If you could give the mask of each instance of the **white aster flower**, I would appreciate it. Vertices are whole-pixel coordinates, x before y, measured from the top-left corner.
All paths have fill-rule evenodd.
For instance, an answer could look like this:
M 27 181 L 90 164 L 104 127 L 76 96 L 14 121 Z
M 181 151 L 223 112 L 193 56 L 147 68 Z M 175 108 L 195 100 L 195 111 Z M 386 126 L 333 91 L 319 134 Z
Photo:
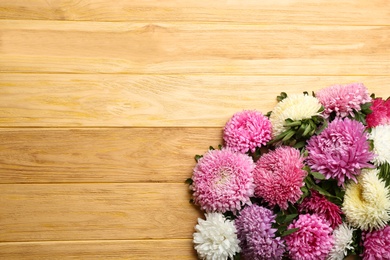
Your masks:
M 390 196 L 389 191 L 386 187 L 384 182 L 378 176 L 378 169 L 363 169 L 361 175 L 358 176 L 358 183 L 351 182 L 346 185 L 343 205 L 342 209 L 346 216 L 347 221 L 353 226 L 361 229 L 364 231 L 383 228 L 390 219 Z
M 272 111 L 270 118 L 271 123 L 273 128 L 273 135 L 276 136 L 283 132 L 285 130 L 284 123 L 285 125 L 285 120 L 289 118 L 295 121 L 296 120 L 309 119 L 313 116 L 320 114 L 318 112 L 322 106 L 317 98 L 309 95 L 300 94 L 293 94 L 284 99 L 278 103 Z
M 390 125 L 380 125 L 373 128 L 372 128 L 369 139 L 373 140 L 374 147 L 374 151 L 376 155 L 375 159 L 373 161 L 376 166 L 380 165 L 386 162 L 390 164 L 390 144 L 389 146 L 390 140 Z
M 232 258 L 236 253 L 240 252 L 239 241 L 237 237 L 237 231 L 233 221 L 228 220 L 220 213 L 205 213 L 206 220 L 198 218 L 198 224 L 195 228 L 196 232 L 193 234 L 193 241 L 198 254 L 201 259 L 210 260 L 224 260 L 228 259 L 228 257 Z
M 349 250 L 353 249 L 352 243 L 353 241 L 353 231 L 355 230 L 345 223 L 343 223 L 340 225 L 334 230 L 333 235 L 335 240 L 333 248 L 332 248 L 328 257 L 328 260 L 343 260 L 344 258 L 347 254 L 347 250 Z

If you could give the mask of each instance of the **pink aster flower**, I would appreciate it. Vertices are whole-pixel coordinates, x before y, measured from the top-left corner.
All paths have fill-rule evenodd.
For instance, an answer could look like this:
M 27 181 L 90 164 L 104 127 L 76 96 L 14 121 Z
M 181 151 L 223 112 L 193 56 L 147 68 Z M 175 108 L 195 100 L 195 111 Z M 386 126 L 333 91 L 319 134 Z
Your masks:
M 362 256 L 364 260 L 386 259 L 390 259 L 390 226 L 386 226 L 384 229 L 372 231 L 373 232 L 363 232 L 362 237 L 364 250 Z
M 284 242 L 279 237 L 275 237 L 275 233 L 276 229 L 272 229 L 272 225 L 275 221 L 275 216 L 272 211 L 266 208 L 254 204 L 246 207 L 240 212 L 240 216 L 235 221 L 236 228 L 237 228 L 239 244 L 245 259 L 261 260 L 262 259 L 282 259 L 282 256 L 285 250 Z
M 300 213 L 307 212 L 305 213 L 316 214 L 322 216 L 328 221 L 333 229 L 340 225 L 342 223 L 341 212 L 342 214 L 340 207 L 326 199 L 326 197 L 320 194 L 316 191 L 312 189 L 310 197 L 306 197 L 299 206 Z
M 194 202 L 207 212 L 222 212 L 239 210 L 244 204 L 250 204 L 250 197 L 254 195 L 253 172 L 255 165 L 252 158 L 244 154 L 234 152 L 227 148 L 220 150 L 211 150 L 207 153 L 199 160 L 194 169 L 192 179 L 193 181 L 192 186 Z
M 332 112 L 335 112 L 336 116 L 344 118 L 350 115 L 353 116 L 354 114 L 354 110 L 359 111 L 362 104 L 372 101 L 367 89 L 362 83 L 353 83 L 346 85 L 336 85 L 332 86 L 322 89 L 315 93 L 316 96 L 325 109 L 323 113 L 326 118 L 329 117 Z
M 293 260 L 298 259 L 303 259 L 307 260 L 311 259 L 315 260 L 320 259 L 326 259 L 329 253 L 332 248 L 334 243 L 334 239 L 332 233 L 333 231 L 328 222 L 323 218 L 315 214 L 314 215 L 306 214 L 299 216 L 298 220 L 294 220 L 294 222 L 288 226 L 288 229 L 300 228 L 297 231 L 285 237 L 285 241 L 287 245 L 289 253 L 289 257 Z
M 325 175 L 326 179 L 333 178 L 337 180 L 339 186 L 342 186 L 347 179 L 353 179 L 356 183 L 356 178 L 361 172 L 361 168 L 370 168 L 374 167 L 368 162 L 374 158 L 374 154 L 370 151 L 369 142 L 367 141 L 368 135 L 363 124 L 359 122 L 346 118 L 344 119 L 336 119 L 329 124 L 327 128 L 318 135 L 311 138 L 306 147 L 309 154 L 307 160 L 307 162 L 313 171 L 317 171 Z
M 233 116 L 226 124 L 224 128 L 224 135 L 223 137 L 227 147 L 229 147 L 234 151 L 238 151 L 242 153 L 245 153 L 249 151 L 254 152 L 256 148 L 266 144 L 271 138 L 271 131 L 272 127 L 270 122 L 268 118 L 261 113 L 256 111 L 243 111 L 235 114 Z
M 380 98 L 375 98 L 372 102 L 372 104 L 370 108 L 372 111 L 372 113 L 367 115 L 366 119 L 367 125 L 367 127 L 371 128 L 375 127 L 379 125 L 385 125 L 390 124 L 390 99 L 386 101 Z
M 275 150 L 263 155 L 257 162 L 254 172 L 255 195 L 262 198 L 272 206 L 279 205 L 281 209 L 288 209 L 288 202 L 294 203 L 299 199 L 302 194 L 301 188 L 304 184 L 303 180 L 308 173 L 302 169 L 304 167 L 303 163 L 303 159 L 300 154 L 299 150 L 288 146 L 282 146 L 275 149 Z

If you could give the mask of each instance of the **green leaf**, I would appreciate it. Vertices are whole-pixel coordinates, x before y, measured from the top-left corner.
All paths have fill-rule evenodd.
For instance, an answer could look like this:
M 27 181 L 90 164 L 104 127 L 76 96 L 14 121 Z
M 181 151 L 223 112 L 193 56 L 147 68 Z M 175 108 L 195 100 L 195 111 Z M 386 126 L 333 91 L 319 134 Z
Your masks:
M 190 178 L 189 178 L 185 180 L 185 184 L 192 185 L 193 184 L 193 180 Z
M 307 137 L 312 130 L 311 126 L 309 125 L 311 124 L 307 124 L 305 129 L 302 135 L 303 137 Z
M 284 221 L 284 223 L 286 223 L 290 222 L 299 215 L 297 214 L 290 214 L 288 215 L 287 215 Z
M 299 126 L 303 123 L 299 120 L 290 122 L 289 122 L 287 118 L 285 121 L 287 122 L 282 126 L 286 127 L 290 127 Z
M 214 150 L 216 149 L 212 146 L 209 146 L 209 150 Z
M 282 237 L 289 235 L 299 230 L 299 228 L 292 228 L 294 229 L 289 229 L 283 232 L 281 236 Z
M 320 180 L 324 180 L 325 178 L 326 177 L 322 174 L 318 172 L 311 172 L 311 173 L 315 179 Z
M 195 155 L 195 157 L 194 157 L 196 162 L 200 161 L 198 160 L 200 159 L 204 156 L 201 155 Z
M 284 142 L 288 140 L 292 137 L 294 137 L 292 136 L 296 133 L 294 131 L 290 129 L 287 134 L 283 137 L 282 141 Z
M 281 224 L 285 222 L 286 216 L 287 215 L 283 215 L 283 214 L 281 211 L 282 215 L 278 215 L 275 220 L 276 220 L 277 223 Z
M 286 98 L 287 98 L 287 94 L 284 92 L 280 92 L 282 93 L 278 96 L 277 97 L 277 101 L 279 102 Z
M 294 145 L 293 147 L 299 149 L 305 146 L 306 142 L 305 141 L 301 141 L 295 144 Z

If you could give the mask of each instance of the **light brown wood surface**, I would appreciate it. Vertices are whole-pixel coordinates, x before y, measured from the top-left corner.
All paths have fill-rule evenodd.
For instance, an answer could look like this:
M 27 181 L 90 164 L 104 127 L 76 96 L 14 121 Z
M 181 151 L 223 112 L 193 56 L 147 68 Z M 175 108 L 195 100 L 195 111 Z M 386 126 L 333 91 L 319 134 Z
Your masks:
M 190 195 L 184 180 L 189 177 L 195 164 L 194 155 L 203 153 L 210 147 L 220 145 L 223 126 L 232 114 L 243 109 L 256 109 L 265 113 L 272 109 L 280 92 L 296 93 L 315 90 L 334 84 L 362 82 L 378 96 L 390 97 L 390 2 L 386 0 L 304 1 L 287 0 L 265 1 L 176 1 L 136 0 L 132 1 L 56 0 L 1 0 L 0 6 L 0 259 L 197 259 L 191 240 L 194 226 L 202 213 L 188 202 Z

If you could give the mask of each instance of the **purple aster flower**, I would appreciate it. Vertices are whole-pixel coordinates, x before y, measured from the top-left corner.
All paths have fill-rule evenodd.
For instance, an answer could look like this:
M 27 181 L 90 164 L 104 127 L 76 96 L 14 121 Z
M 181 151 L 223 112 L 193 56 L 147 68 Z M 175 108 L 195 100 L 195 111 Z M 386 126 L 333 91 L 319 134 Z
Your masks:
M 234 152 L 227 148 L 220 150 L 211 150 L 207 153 L 199 160 L 194 169 L 192 178 L 193 182 L 191 187 L 193 191 L 194 202 L 207 212 L 217 212 L 236 211 L 246 204 L 251 204 L 250 199 L 253 195 L 254 191 L 253 176 L 252 172 L 255 166 L 252 158 L 244 154 Z
M 386 226 L 386 227 L 380 230 L 376 230 L 371 232 L 363 232 L 362 237 L 364 250 L 362 256 L 364 260 L 386 259 L 390 259 L 390 226 Z
M 323 217 L 316 215 L 304 214 L 306 215 L 300 215 L 298 219 L 288 226 L 288 229 L 300 228 L 295 232 L 286 236 L 285 239 L 289 252 L 289 257 L 293 260 L 299 260 L 303 259 L 308 260 L 317 260 L 326 259 L 335 242 L 332 233 L 333 231 L 328 222 Z
M 316 96 L 325 109 L 323 113 L 326 118 L 333 112 L 335 113 L 337 117 L 341 117 L 343 118 L 349 116 L 349 115 L 354 116 L 354 110 L 359 111 L 362 104 L 372 101 L 367 89 L 362 83 L 353 83 L 346 85 L 336 85 L 332 86 L 322 89 L 315 93 Z
M 343 119 L 339 119 L 337 118 L 329 124 L 327 128 L 317 136 L 313 136 L 308 142 L 307 147 L 308 154 L 307 162 L 313 171 L 317 171 L 325 175 L 326 179 L 333 178 L 337 180 L 339 186 L 342 186 L 347 179 L 353 179 L 356 183 L 356 178 L 361 172 L 361 168 L 370 168 L 374 167 L 368 162 L 374 158 L 374 154 L 370 150 L 368 139 L 368 135 L 365 131 L 365 127 L 362 123 L 347 118 Z
M 223 138 L 225 142 L 227 147 L 231 148 L 234 151 L 238 151 L 242 153 L 246 153 L 247 151 L 255 152 L 256 148 L 266 144 L 271 138 L 271 133 L 272 127 L 270 122 L 268 118 L 261 113 L 256 111 L 244 111 L 234 114 L 233 116 L 226 124 L 224 128 L 224 133 Z
M 246 207 L 240 212 L 240 216 L 235 221 L 236 229 L 237 227 L 238 237 L 244 258 L 254 260 L 277 259 L 281 259 L 285 249 L 283 242 L 279 237 L 275 237 L 275 233 L 276 229 L 272 229 L 272 225 L 275 221 L 275 216 L 272 211 L 266 208 L 254 204 Z

